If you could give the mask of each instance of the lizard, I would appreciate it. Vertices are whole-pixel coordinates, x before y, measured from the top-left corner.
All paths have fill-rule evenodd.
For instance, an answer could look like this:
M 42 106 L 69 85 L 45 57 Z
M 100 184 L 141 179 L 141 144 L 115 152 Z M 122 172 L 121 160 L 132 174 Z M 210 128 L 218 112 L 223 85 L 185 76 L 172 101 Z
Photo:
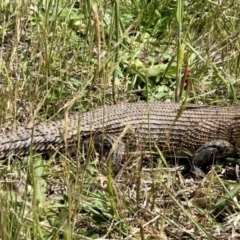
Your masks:
M 224 157 L 237 152 L 240 140 L 240 107 L 236 106 L 216 106 L 189 104 L 183 105 L 180 103 L 153 102 L 149 103 L 143 102 L 137 102 L 135 103 L 122 103 L 114 105 L 100 107 L 86 112 L 70 114 L 66 117 L 56 121 L 44 122 L 30 128 L 25 128 L 10 132 L 0 135 L 0 159 L 5 159 L 11 156 L 15 156 L 19 157 L 29 155 L 31 149 L 35 152 L 41 153 L 57 147 L 61 148 L 65 145 L 74 143 L 79 139 L 86 139 L 94 136 L 97 141 L 104 136 L 104 141 L 111 145 L 115 145 L 113 152 L 113 159 L 117 161 L 122 161 L 125 149 L 125 144 L 127 140 L 132 139 L 138 140 L 141 144 L 154 144 L 165 154 L 185 153 L 186 150 L 193 154 L 192 161 L 193 166 L 199 169 L 215 158 Z

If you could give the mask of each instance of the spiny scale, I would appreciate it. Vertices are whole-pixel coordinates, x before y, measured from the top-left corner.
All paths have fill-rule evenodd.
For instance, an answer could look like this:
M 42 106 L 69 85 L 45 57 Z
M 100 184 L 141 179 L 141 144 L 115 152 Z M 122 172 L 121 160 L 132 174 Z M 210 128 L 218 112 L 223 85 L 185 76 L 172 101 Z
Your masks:
M 68 119 L 64 119 L 53 122 L 48 122 L 37 125 L 33 128 L 27 128 L 10 132 L 0 136 L 0 158 L 3 159 L 11 155 L 20 156 L 28 155 L 31 143 L 36 152 L 44 152 L 54 147 L 59 147 L 64 146 L 65 142 L 73 142 L 77 140 L 77 134 L 80 133 L 84 138 L 102 132 L 110 134 L 119 135 L 127 125 L 129 129 L 127 134 L 133 134 L 145 143 L 153 141 L 157 143 L 161 150 L 172 152 L 177 149 L 187 149 L 192 152 L 208 141 L 217 140 L 225 140 L 234 145 L 238 145 L 240 137 L 240 107 L 234 106 L 230 107 L 208 106 L 203 106 L 190 104 L 185 106 L 183 111 L 179 118 L 176 120 L 182 104 L 157 102 L 151 103 L 137 102 L 139 103 L 126 103 L 98 108 L 84 113 L 69 115 Z

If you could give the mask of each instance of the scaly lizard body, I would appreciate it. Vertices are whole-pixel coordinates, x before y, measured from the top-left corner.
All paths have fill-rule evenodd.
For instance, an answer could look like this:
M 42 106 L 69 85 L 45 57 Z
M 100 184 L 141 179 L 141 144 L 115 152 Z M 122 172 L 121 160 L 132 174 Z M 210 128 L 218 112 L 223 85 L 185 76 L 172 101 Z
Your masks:
M 160 150 L 167 153 L 172 153 L 187 150 L 195 154 L 194 163 L 199 166 L 205 162 L 204 158 L 218 154 L 220 157 L 236 151 L 240 141 L 240 107 L 235 106 L 225 107 L 188 104 L 181 110 L 181 104 L 175 103 L 165 103 L 159 102 L 149 103 L 140 102 L 136 103 L 126 103 L 98 108 L 85 113 L 69 115 L 69 117 L 58 121 L 42 123 L 37 125 L 33 128 L 27 128 L 10 132 L 0 136 L 0 158 L 2 159 L 11 156 L 21 156 L 28 155 L 30 150 L 30 146 L 37 152 L 43 152 L 53 147 L 63 147 L 65 143 L 72 143 L 78 139 L 78 133 L 83 138 L 98 135 L 103 133 L 107 136 L 112 136 L 113 141 L 120 136 L 126 126 L 128 130 L 121 140 L 123 142 L 132 135 L 145 144 L 152 143 L 156 143 Z M 205 148 L 210 149 L 206 154 Z M 200 150 L 200 158 L 198 155 Z

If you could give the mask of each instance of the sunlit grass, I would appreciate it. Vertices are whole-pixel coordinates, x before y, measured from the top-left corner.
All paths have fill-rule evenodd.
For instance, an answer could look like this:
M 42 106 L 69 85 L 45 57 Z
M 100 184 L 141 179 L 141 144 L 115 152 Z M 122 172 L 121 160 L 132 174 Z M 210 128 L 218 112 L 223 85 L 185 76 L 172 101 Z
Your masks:
M 122 1 L 40 1 L 1 1 L 1 18 L 0 81 L 0 111 L 2 132 L 24 126 L 30 126 L 40 121 L 57 119 L 67 112 L 84 111 L 97 106 L 119 102 L 144 100 L 153 101 L 189 101 L 196 103 L 227 105 L 238 103 L 239 96 L 240 57 L 239 22 L 240 4 L 236 1 Z M 134 164 L 126 168 L 117 179 L 101 170 L 97 163 L 98 158 L 91 148 L 77 151 L 76 157 L 72 158 L 62 153 L 54 154 L 46 161 L 43 156 L 31 155 L 21 160 L 15 159 L 3 163 L 0 170 L 2 186 L 0 196 L 0 239 L 176 239 L 176 236 L 195 239 L 230 238 L 239 234 L 239 220 L 238 191 L 237 184 L 221 180 L 213 171 L 200 183 L 184 177 L 177 168 L 169 167 L 159 153 L 159 160 L 156 167 L 148 168 L 140 164 L 145 156 L 142 150 L 129 156 Z M 198 201 L 208 203 L 202 209 L 195 205 Z

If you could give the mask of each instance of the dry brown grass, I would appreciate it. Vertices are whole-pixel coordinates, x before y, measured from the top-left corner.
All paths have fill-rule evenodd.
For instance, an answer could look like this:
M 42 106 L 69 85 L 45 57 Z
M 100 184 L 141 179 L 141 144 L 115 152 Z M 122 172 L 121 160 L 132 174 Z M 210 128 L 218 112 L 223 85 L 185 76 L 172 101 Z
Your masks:
M 186 99 L 196 103 L 219 104 L 227 105 L 237 103 L 239 98 L 239 43 L 239 18 L 240 6 L 237 1 L 184 1 L 181 28 L 176 19 L 177 3 L 173 1 L 120 1 L 119 5 L 113 1 L 100 1 L 96 4 L 86 1 L 22 1 L 3 1 L 0 8 L 1 14 L 0 83 L 0 116 L 2 132 L 49 119 L 57 119 L 67 111 L 84 111 L 94 106 L 124 101 L 147 100 L 171 100 L 175 98 Z M 41 156 L 31 155 L 19 161 L 15 160 L 2 163 L 0 169 L 2 187 L 0 195 L 0 239 L 160 239 L 238 239 L 240 234 L 239 217 L 239 184 L 234 181 L 226 180 L 223 173 L 211 170 L 205 178 L 197 180 L 183 174 L 177 165 L 167 165 L 158 152 L 153 165 L 149 164 L 141 166 L 142 152 L 131 156 L 132 163 L 117 178 L 104 174 L 98 163 L 98 157 L 92 153 L 87 154 L 81 151 L 73 159 L 64 154 L 52 155 L 46 160 Z M 176 92 L 176 78 L 179 88 Z

